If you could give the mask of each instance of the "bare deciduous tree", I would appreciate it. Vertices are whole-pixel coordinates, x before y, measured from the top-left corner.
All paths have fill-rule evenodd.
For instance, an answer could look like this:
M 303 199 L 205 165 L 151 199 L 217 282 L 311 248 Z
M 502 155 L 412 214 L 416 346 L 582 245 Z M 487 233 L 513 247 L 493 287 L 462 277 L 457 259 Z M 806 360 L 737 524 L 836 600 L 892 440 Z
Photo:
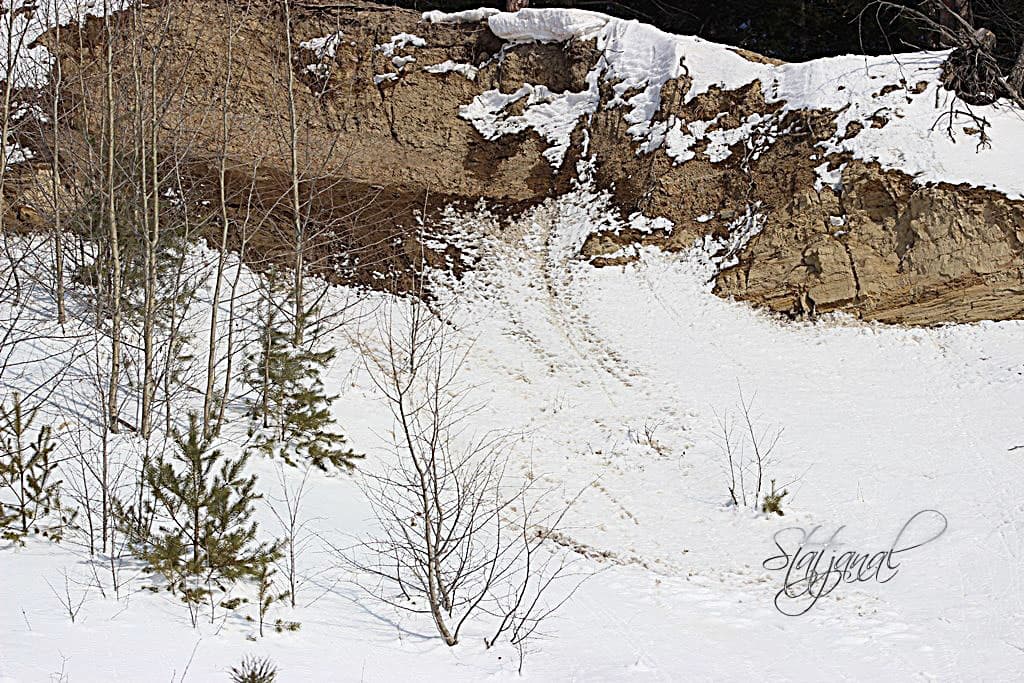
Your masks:
M 105 200 L 106 220 L 109 231 L 109 243 L 111 266 L 111 348 L 107 408 L 111 433 L 118 433 L 120 428 L 118 393 L 121 365 L 122 304 L 121 297 L 122 280 L 120 242 L 117 218 L 116 195 L 116 180 L 118 172 L 115 162 L 117 111 L 115 100 L 112 20 L 108 0 L 103 1 L 105 103 L 105 164 L 107 181 Z
M 59 589 L 48 580 L 45 581 L 72 623 L 74 624 L 86 601 L 92 589 L 96 587 L 93 576 L 84 582 L 78 579 L 72 579 L 65 568 L 61 573 L 64 585 Z
M 503 432 L 474 436 L 471 419 L 480 407 L 471 405 L 468 390 L 457 381 L 466 353 L 453 342 L 449 321 L 438 317 L 421 300 L 411 298 L 384 308 L 378 324 L 380 352 L 368 352 L 367 369 L 394 415 L 393 462 L 378 472 L 364 474 L 363 484 L 381 534 L 360 544 L 350 559 L 357 569 L 377 579 L 370 592 L 396 608 L 429 615 L 445 643 L 455 646 L 466 623 L 489 618 L 493 633 L 486 643 L 489 647 L 505 635 L 524 655 L 526 642 L 543 621 L 571 595 L 575 587 L 563 590 L 562 581 L 573 575 L 567 551 L 553 549 L 545 540 L 559 525 L 569 506 L 557 506 L 554 512 L 542 511 L 549 502 L 545 495 L 535 495 L 530 484 L 514 485 L 505 480 L 512 435 Z
M 284 465 L 278 465 L 278 477 L 281 493 L 279 498 L 271 497 L 270 509 L 281 528 L 282 555 L 279 563 L 288 586 L 288 597 L 291 607 L 296 607 L 298 592 L 304 582 L 298 566 L 301 557 L 308 548 L 315 535 L 309 530 L 309 520 L 305 518 L 302 511 L 304 498 L 306 494 L 312 467 L 307 464 L 299 484 L 289 485 Z
M 727 486 L 733 505 L 781 513 L 777 507 L 786 492 L 775 490 L 775 480 L 770 478 L 770 471 L 775 463 L 775 452 L 784 430 L 768 425 L 758 425 L 753 413 L 755 395 L 748 400 L 740 389 L 738 406 L 735 410 L 727 410 L 720 414 L 716 413 L 717 429 L 714 436 L 723 457 L 727 478 Z M 775 500 L 775 509 L 765 510 L 768 499 Z M 771 479 L 771 491 L 766 491 L 766 482 Z
M 217 363 L 219 354 L 218 345 L 219 334 L 218 325 L 222 286 L 224 281 L 226 259 L 229 247 L 228 241 L 232 222 L 229 215 L 227 182 L 228 152 L 230 138 L 234 133 L 231 116 L 235 54 L 234 49 L 235 39 L 242 27 L 235 20 L 234 8 L 228 8 L 227 13 L 228 28 L 225 49 L 224 77 L 220 103 L 221 127 L 221 146 L 218 157 L 217 175 L 220 233 L 212 299 L 210 309 L 206 377 L 202 418 L 204 432 L 208 438 L 214 435 L 221 424 L 223 411 L 215 406 L 215 387 Z M 227 352 L 229 376 L 232 351 L 229 341 Z M 233 329 L 233 321 L 229 320 L 229 340 Z M 232 287 L 232 300 L 230 305 L 233 309 L 235 283 Z M 231 382 L 228 377 L 224 382 Z M 215 409 L 218 414 L 214 416 Z

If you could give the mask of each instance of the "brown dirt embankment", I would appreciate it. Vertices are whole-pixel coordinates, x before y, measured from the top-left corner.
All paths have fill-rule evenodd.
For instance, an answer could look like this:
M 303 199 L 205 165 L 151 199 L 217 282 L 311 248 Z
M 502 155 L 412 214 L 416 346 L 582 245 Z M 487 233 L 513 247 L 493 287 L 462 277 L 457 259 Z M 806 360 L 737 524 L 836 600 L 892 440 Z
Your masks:
M 486 201 L 510 214 L 568 189 L 582 145 L 579 129 L 564 165 L 556 172 L 542 154 L 549 145 L 532 131 L 486 141 L 459 113 L 459 108 L 490 88 L 510 94 L 525 84 L 543 84 L 554 93 L 586 90 L 586 76 L 599 57 L 593 42 L 506 45 L 482 23 L 433 24 L 422 21 L 419 13 L 363 3 L 296 2 L 293 27 L 296 60 L 287 63 L 280 3 L 253 2 L 247 14 L 226 0 L 164 1 L 141 13 L 149 47 L 160 46 L 161 144 L 166 154 L 179 155 L 195 177 L 195 191 L 213 198 L 216 162 L 223 149 L 239 177 L 231 205 L 238 214 L 255 187 L 268 222 L 287 222 L 288 134 L 287 70 L 298 80 L 296 103 L 304 189 L 319 188 L 314 218 L 340 237 L 323 248 L 360 255 L 356 269 L 361 280 L 413 263 L 422 251 L 413 236 L 418 219 L 450 203 Z M 639 155 L 619 109 L 601 108 L 586 125 L 598 185 L 611 190 L 621 212 L 668 217 L 676 225 L 671 234 L 594 234 L 583 247 L 596 265 L 622 262 L 615 254 L 624 244 L 649 243 L 670 250 L 688 249 L 702 235 L 726 236 L 754 206 L 765 227 L 738 252 L 738 263 L 719 274 L 715 291 L 782 312 L 797 314 L 842 310 L 871 320 L 924 325 L 955 321 L 1019 318 L 1024 314 L 1024 204 L 984 189 L 917 184 L 907 175 L 843 157 L 842 190 L 815 189 L 815 167 L 823 163 L 817 143 L 835 134 L 835 115 L 825 112 L 780 112 L 764 98 L 756 84 L 733 91 L 713 90 L 682 105 L 686 82 L 668 82 L 656 120 L 715 121 L 713 127 L 733 130 L 754 113 L 772 118 L 774 142 L 752 155 L 746 140 L 736 143 L 727 159 L 712 161 L 700 142 L 691 161 L 678 165 L 662 151 Z M 66 83 L 82 85 L 69 107 L 68 130 L 98 130 L 102 100 L 102 32 L 94 19 L 83 33 L 67 32 L 59 49 Z M 480 66 L 476 78 L 423 70 L 447 60 Z M 233 57 L 228 93 L 229 133 L 225 144 L 221 116 L 229 41 Z M 423 46 L 398 48 L 393 56 L 379 48 L 403 32 L 423 38 Z M 298 44 L 341 31 L 331 55 Z M 127 74 L 131 62 L 127 51 L 119 51 L 118 70 Z M 399 68 L 391 59 L 396 55 L 416 58 Z M 264 240 L 266 250 L 275 242 L 271 230 Z

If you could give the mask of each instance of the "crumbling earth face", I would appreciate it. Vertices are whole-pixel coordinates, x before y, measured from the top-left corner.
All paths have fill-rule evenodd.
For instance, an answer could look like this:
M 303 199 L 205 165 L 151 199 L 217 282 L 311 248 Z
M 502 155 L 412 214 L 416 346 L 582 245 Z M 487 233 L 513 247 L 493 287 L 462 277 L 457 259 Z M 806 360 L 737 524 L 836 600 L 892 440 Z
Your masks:
M 672 231 L 593 233 L 581 250 L 597 266 L 619 264 L 631 258 L 625 247 L 643 244 L 682 252 L 708 234 L 731 246 L 714 291 L 793 316 L 842 310 L 869 320 L 918 325 L 1023 317 L 1024 311 L 1024 203 L 989 189 L 915 182 L 909 175 L 839 153 L 824 158 L 821 141 L 857 134 L 859 123 L 838 132 L 836 111 L 785 111 L 765 97 L 757 82 L 732 90 L 714 87 L 686 102 L 687 76 L 665 82 L 652 124 L 700 123 L 684 164 L 663 149 L 639 150 L 608 83 L 600 84 L 600 106 L 576 126 L 561 165 L 551 164 L 548 141 L 531 128 L 488 139 L 460 114 L 460 109 L 490 89 L 512 94 L 528 83 L 552 93 L 582 93 L 601 54 L 593 40 L 518 43 L 501 40 L 482 22 L 430 23 L 418 13 L 363 3 L 297 2 L 293 18 L 295 59 L 288 65 L 279 5 L 256 2 L 244 16 L 233 2 L 169 0 L 141 13 L 164 42 L 161 88 L 168 102 L 166 139 L 200 177 L 195 190 L 212 192 L 213 160 L 224 144 L 217 107 L 225 87 L 228 26 L 236 26 L 230 87 L 232 132 L 224 146 L 233 169 L 259 169 L 262 206 L 276 207 L 287 190 L 287 69 L 296 77 L 301 162 L 334 199 L 317 204 L 323 223 L 336 222 L 344 236 L 332 249 L 377 249 L 360 277 L 371 284 L 385 261 L 398 270 L 415 265 L 425 252 L 416 231 L 446 205 L 482 201 L 510 215 L 571 188 L 580 160 L 592 163 L 594 183 L 611 192 L 621 213 L 667 218 L 675 225 Z M 102 98 L 100 32 L 90 23 L 84 42 L 67 31 L 57 47 L 66 81 L 85 83 L 81 98 Z M 921 96 L 921 83 L 896 85 L 908 99 Z M 884 128 L 892 114 L 881 109 L 866 125 Z M 67 124 L 82 131 L 99 124 L 79 116 Z M 508 104 L 506 115 L 520 114 L 525 98 Z M 754 54 L 741 55 L 752 62 L 766 62 Z M 749 238 L 730 239 L 745 229 Z
M 764 229 L 740 255 L 739 263 L 718 276 L 716 292 L 756 302 L 778 311 L 803 310 L 846 310 L 871 320 L 916 325 L 1020 318 L 1024 313 L 1024 250 L 1024 205 L 993 192 L 944 184 L 928 187 L 917 186 L 904 174 L 882 171 L 875 166 L 852 162 L 842 172 L 843 191 L 838 195 L 828 188 L 820 193 L 804 190 L 773 212 Z
M 815 170 L 822 162 L 818 143 L 835 132 L 835 118 L 824 112 L 786 113 L 772 126 L 786 133 L 759 155 L 751 154 L 745 140 L 737 143 L 726 160 L 710 162 L 705 150 L 697 149 L 695 158 L 680 166 L 657 152 L 643 163 L 634 156 L 616 151 L 630 149 L 621 137 L 605 149 L 599 146 L 611 138 L 592 128 L 602 181 L 613 186 L 624 210 L 671 218 L 676 228 L 669 234 L 593 234 L 583 249 L 598 265 L 623 263 L 622 248 L 630 244 L 652 244 L 668 250 L 686 250 L 705 234 L 724 238 L 756 217 L 758 233 L 742 245 L 716 279 L 715 292 L 793 316 L 842 310 L 868 320 L 914 325 L 1020 318 L 1024 313 L 1024 202 L 1010 200 L 1001 192 L 944 183 L 918 184 L 908 174 L 838 155 L 827 161 L 835 182 L 822 184 Z M 714 90 L 685 106 L 666 113 L 691 121 L 707 120 L 724 111 L 718 125 L 729 131 L 753 114 L 773 115 L 756 86 L 730 92 Z M 885 126 L 885 118 L 871 125 Z

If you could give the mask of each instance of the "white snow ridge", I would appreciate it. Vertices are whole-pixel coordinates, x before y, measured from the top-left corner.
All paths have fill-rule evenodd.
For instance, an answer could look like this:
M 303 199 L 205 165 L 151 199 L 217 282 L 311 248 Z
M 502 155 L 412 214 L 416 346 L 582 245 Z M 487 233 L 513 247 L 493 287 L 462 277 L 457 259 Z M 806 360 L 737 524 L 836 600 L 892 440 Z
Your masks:
M 480 16 L 497 36 L 512 42 L 554 42 L 595 40 L 600 57 L 587 78 L 587 89 L 581 92 L 550 93 L 541 85 L 525 86 L 516 93 L 484 92 L 460 112 L 488 140 L 532 128 L 552 145 L 545 156 L 556 167 L 561 165 L 572 131 L 600 106 L 623 109 L 629 132 L 647 154 L 667 145 L 669 154 L 681 164 L 691 158 L 689 148 L 701 138 L 693 127 L 712 122 L 654 122 L 665 83 L 685 75 L 691 82 L 683 103 L 713 88 L 734 90 L 757 81 L 768 103 L 782 103 L 782 110 L 826 110 L 839 112 L 836 137 L 824 146 L 824 153 L 848 152 L 858 159 L 878 162 L 884 168 L 901 169 L 921 182 L 966 183 L 999 191 L 1014 199 L 1024 198 L 1024 174 L 1020 173 L 1016 151 L 1024 146 L 1024 133 L 1019 112 L 999 104 L 975 108 L 975 115 L 989 123 L 987 134 L 1000 143 L 986 150 L 985 163 L 977 163 L 975 143 L 950 137 L 943 126 L 935 126 L 937 97 L 947 101 L 952 95 L 941 88 L 939 77 L 947 52 L 926 52 L 870 57 L 852 55 L 792 64 L 775 65 L 751 61 L 729 47 L 693 37 L 668 34 L 652 26 L 580 10 L 528 9 L 513 13 L 497 13 Z M 746 136 L 750 129 L 717 132 L 725 146 Z M 522 114 L 507 117 L 503 109 L 525 96 L 530 96 Z M 597 90 L 601 81 L 611 84 L 615 98 L 602 105 Z M 867 125 L 872 116 L 884 113 L 888 124 L 882 127 Z M 431 22 L 455 21 L 454 15 L 428 14 Z M 863 125 L 858 135 L 843 136 L 852 121 Z M 882 85 L 899 83 L 899 87 L 882 90 Z M 725 159 L 725 152 L 711 159 Z

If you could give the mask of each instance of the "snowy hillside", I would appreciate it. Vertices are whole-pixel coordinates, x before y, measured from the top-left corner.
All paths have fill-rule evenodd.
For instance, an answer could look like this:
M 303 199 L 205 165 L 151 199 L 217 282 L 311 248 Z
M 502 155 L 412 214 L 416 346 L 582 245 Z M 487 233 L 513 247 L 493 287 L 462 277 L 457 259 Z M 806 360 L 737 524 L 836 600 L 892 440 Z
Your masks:
M 565 527 L 573 545 L 586 549 L 585 570 L 597 572 L 549 625 L 550 634 L 527 659 L 526 676 L 538 680 L 818 678 L 825 676 L 908 678 L 1000 678 L 1020 666 L 1021 586 L 1021 506 L 1011 493 L 1024 468 L 1017 450 L 1024 383 L 1019 322 L 910 331 L 833 320 L 815 324 L 785 324 L 710 294 L 699 252 L 682 259 L 649 252 L 629 268 L 595 270 L 573 257 L 574 235 L 608 210 L 590 194 L 580 193 L 541 206 L 512 227 L 516 238 L 487 235 L 487 216 L 453 216 L 479 249 L 479 269 L 446 290 L 459 301 L 458 340 L 473 344 L 463 376 L 486 406 L 477 416 L 477 427 L 521 430 L 510 477 L 533 476 L 567 496 L 582 491 Z M 2 680 L 32 681 L 63 669 L 69 680 L 152 679 L 216 680 L 246 652 L 269 653 L 285 680 L 392 680 L 416 673 L 434 680 L 471 680 L 515 673 L 513 653 L 484 651 L 475 635 L 453 650 L 431 637 L 428 622 L 372 604 L 317 539 L 305 562 L 307 606 L 292 612 L 302 630 L 249 641 L 253 626 L 237 620 L 192 628 L 176 600 L 141 590 L 146 581 L 128 568 L 119 597 L 90 585 L 109 581 L 70 540 L 58 546 L 34 539 L 24 548 L 3 551 Z M 899 575 L 887 584 L 842 585 L 801 617 L 782 616 L 772 604 L 783 577 L 762 564 L 777 553 L 772 535 L 787 527 L 843 529 L 839 549 L 887 550 L 903 522 L 923 509 L 939 509 L 950 521 L 943 537 L 901 559 Z M 739 389 L 755 401 L 758 420 L 785 428 L 774 473 L 790 490 L 784 518 L 728 506 L 727 480 L 715 438 L 715 415 L 736 405 Z M 348 338 L 372 340 L 369 311 L 338 333 L 341 352 L 330 373 L 336 413 L 371 472 L 390 456 L 380 443 L 392 424 Z M 319 538 L 357 537 L 368 523 L 366 506 L 353 477 L 312 475 L 305 512 Z M 269 498 L 281 496 L 273 462 L 254 463 Z M 73 625 L 60 605 L 65 573 L 81 609 Z M 55 392 L 69 402 L 75 382 L 69 378 Z M 225 448 L 245 436 L 234 426 L 223 437 Z M 369 308 L 396 305 L 375 297 L 360 304 Z M 262 507 L 259 518 L 271 529 L 274 518 Z M 284 469 L 293 486 L 302 472 Z
M 1024 475 L 1024 321 L 913 328 L 867 323 L 839 313 L 795 321 L 713 294 L 714 278 L 761 225 L 701 239 L 682 252 L 630 244 L 631 262 L 596 269 L 581 252 L 590 235 L 671 232 L 673 223 L 660 216 L 622 216 L 611 192 L 595 185 L 593 158 L 582 158 L 569 191 L 510 216 L 482 201 L 473 208 L 449 206 L 421 227 L 422 248 L 459 257 L 423 270 L 421 298 L 309 279 L 308 291 L 322 294 L 318 346 L 336 350 L 321 375 L 336 426 L 359 456 L 354 470 L 285 463 L 289 439 L 260 450 L 269 429 L 259 426 L 260 353 L 289 311 L 288 279 L 273 269 L 253 270 L 196 239 L 161 253 L 175 287 L 156 326 L 156 359 L 168 367 L 156 396 L 155 420 L 183 433 L 190 413 L 203 413 L 205 386 L 226 387 L 223 425 L 210 444 L 229 459 L 249 453 L 243 472 L 257 476 L 253 508 L 260 541 L 287 536 L 290 509 L 297 510 L 295 605 L 276 601 L 261 634 L 258 590 L 251 575 L 221 575 L 223 604 L 189 603 L 142 556 L 120 517 L 108 549 L 106 521 L 94 514 L 102 495 L 145 498 L 145 467 L 179 449 L 159 428 L 146 440 L 139 431 L 147 345 L 138 320 L 145 305 L 134 291 L 126 295 L 120 390 L 125 428 L 111 430 L 108 403 L 112 318 L 101 308 L 103 249 L 86 240 L 68 246 L 67 322 L 58 324 L 54 235 L 2 232 L 0 378 L 4 411 L 15 394 L 40 407 L 35 428 L 51 424 L 62 503 L 79 512 L 58 543 L 35 533 L 0 541 L 0 683 L 47 681 L 226 681 L 245 656 L 269 657 L 281 681 L 348 681 L 1011 680 L 1024 670 L 1024 502 L 1016 494 Z M 549 164 L 565 164 L 578 124 L 599 111 L 599 88 L 611 83 L 639 154 L 662 150 L 682 165 L 699 153 L 712 156 L 766 132 L 767 120 L 748 118 L 738 130 L 656 117 L 664 83 L 688 74 L 687 97 L 756 82 L 780 108 L 839 111 L 839 132 L 884 110 L 889 124 L 830 139 L 821 149 L 821 182 L 831 183 L 827 155 L 844 152 L 913 175 L 917 182 L 965 183 L 1024 198 L 1018 143 L 1024 142 L 1020 113 L 1001 105 L 979 108 L 998 143 L 981 164 L 969 135 L 933 132 L 941 52 L 882 58 L 845 57 L 790 66 L 754 62 L 726 47 L 583 11 L 537 10 L 506 13 L 426 14 L 424 22 L 484 22 L 504 41 L 595 40 L 606 57 L 588 73 L 589 91 L 558 93 L 531 84 L 512 94 L 487 89 L 454 113 L 488 140 L 532 129 L 544 139 Z M 468 619 L 456 646 L 445 645 L 423 600 L 374 576 L 366 540 L 384 534 L 379 491 L 403 464 L 403 429 L 385 375 L 416 362 L 396 350 L 418 315 L 438 334 L 438 369 L 453 373 L 431 397 L 466 420 L 446 431 L 452 452 L 491 456 L 504 467 L 493 494 L 529 490 L 487 520 L 512 538 L 538 539 L 532 562 L 567 562 L 567 573 L 542 598 L 553 610 L 523 647 L 495 636 L 495 614 Z M 0 468 L 0 519 L 16 507 L 19 482 Z M 421 511 L 392 511 L 402 523 L 385 531 L 416 537 Z M 523 505 L 556 528 L 522 527 Z M 781 515 L 763 509 L 767 491 L 781 493 Z M 275 593 L 285 589 L 286 557 L 277 557 Z M 470 78 L 455 62 L 426 72 Z M 169 189 L 168 214 L 186 203 Z M 3 455 L 14 450 L 0 418 Z M 900 78 L 906 89 L 878 92 Z M 762 469 L 755 460 L 774 443 Z

